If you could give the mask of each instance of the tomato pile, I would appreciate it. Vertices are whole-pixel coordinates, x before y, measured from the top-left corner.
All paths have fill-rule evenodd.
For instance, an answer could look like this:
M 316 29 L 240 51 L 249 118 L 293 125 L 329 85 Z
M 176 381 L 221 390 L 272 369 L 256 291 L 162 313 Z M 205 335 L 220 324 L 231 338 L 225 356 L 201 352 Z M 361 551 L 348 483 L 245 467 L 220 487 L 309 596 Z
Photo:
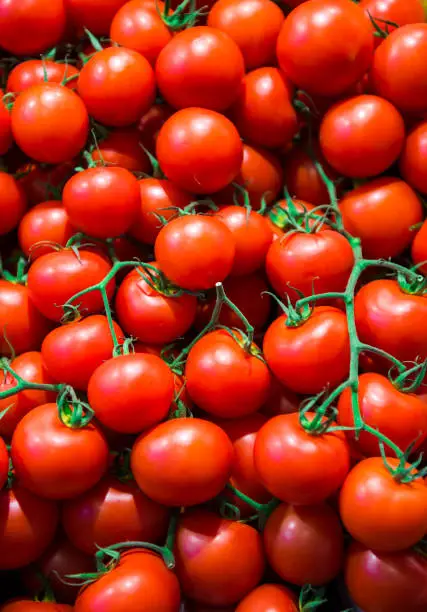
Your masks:
M 0 0 L 0 372 L 0 611 L 7 612 L 306 612 L 310 611 L 427 612 L 427 246 L 427 25 L 421 0 L 183 0 Z

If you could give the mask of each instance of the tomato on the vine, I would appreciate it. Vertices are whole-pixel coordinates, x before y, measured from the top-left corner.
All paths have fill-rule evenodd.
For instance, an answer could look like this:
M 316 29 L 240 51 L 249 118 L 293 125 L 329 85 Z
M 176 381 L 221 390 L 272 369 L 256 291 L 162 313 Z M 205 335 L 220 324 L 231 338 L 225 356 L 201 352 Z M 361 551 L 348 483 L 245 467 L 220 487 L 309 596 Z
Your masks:
M 150 173 L 151 166 L 147 156 L 141 146 L 142 135 L 133 128 L 119 128 L 110 132 L 107 137 L 100 142 L 97 147 L 91 153 L 92 159 L 97 162 L 99 161 L 108 166 L 117 166 L 127 170 L 145 173 Z
M 49 82 L 62 84 L 68 79 L 79 74 L 78 69 L 71 64 L 65 63 L 61 63 L 46 59 L 41 60 L 31 59 L 18 64 L 12 69 L 8 75 L 6 86 L 7 92 L 12 92 L 18 94 L 34 85 Z M 64 85 L 71 89 L 76 86 L 76 79 L 73 79 Z
M 398 27 L 410 24 L 417 24 L 425 22 L 425 16 L 423 6 L 421 0 L 361 0 L 360 5 L 375 21 L 376 26 L 388 34 L 397 28 L 391 24 L 394 23 Z M 378 46 L 384 39 L 380 37 L 375 40 Z M 373 32 L 377 30 L 372 26 Z

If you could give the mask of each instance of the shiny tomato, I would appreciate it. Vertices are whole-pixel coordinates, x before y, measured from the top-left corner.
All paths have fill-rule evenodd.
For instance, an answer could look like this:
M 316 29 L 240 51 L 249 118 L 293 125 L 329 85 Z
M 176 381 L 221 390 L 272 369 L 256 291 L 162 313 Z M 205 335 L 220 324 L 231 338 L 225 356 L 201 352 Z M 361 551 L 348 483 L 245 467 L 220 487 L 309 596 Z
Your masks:
M 3 92 L 0 88 L 0 155 L 5 155 L 12 145 L 13 141 L 13 137 L 12 133 L 10 112 L 6 104 L 2 101 L 3 96 Z
M 152 170 L 148 158 L 141 147 L 141 134 L 134 128 L 120 128 L 113 131 L 103 140 L 99 143 L 97 147 L 91 154 L 94 161 L 102 161 L 108 166 L 118 166 L 127 170 L 148 173 Z
M 138 130 L 145 148 L 154 153 L 158 133 L 160 129 L 165 122 L 174 112 L 170 106 L 163 102 L 159 102 L 152 105 L 150 109 L 141 117 L 138 123 Z
M 7 92 L 12 92 L 18 94 L 32 86 L 37 84 L 41 84 L 46 82 L 61 83 L 72 76 L 78 75 L 79 71 L 71 64 L 55 62 L 47 59 L 41 60 L 31 59 L 18 64 L 12 69 L 8 75 L 6 87 Z M 76 79 L 72 79 L 66 86 L 73 89 L 76 85 Z
M 361 0 L 360 5 L 374 19 L 377 26 L 385 32 L 388 33 L 396 29 L 393 25 L 384 23 L 384 21 L 395 23 L 399 26 L 410 24 L 419 24 L 425 22 L 425 16 L 423 6 L 421 0 Z M 383 39 L 377 37 L 377 44 L 381 43 Z M 372 31 L 376 32 L 374 26 Z
M 26 599 L 18 599 L 10 602 L 1 607 L 1 612 L 73 612 L 73 608 L 67 604 L 58 603 L 51 601 L 39 601 L 37 600 L 33 601 Z
M 273 612 L 298 612 L 297 601 L 296 595 L 287 587 L 283 585 L 273 584 L 264 584 L 256 588 L 240 601 L 235 612 L 263 612 L 266 610 Z
M 423 121 L 415 126 L 408 134 L 406 138 L 400 159 L 400 170 L 403 178 L 414 188 L 418 190 L 423 194 L 427 194 L 427 182 L 426 178 L 427 158 L 427 121 Z
M 186 506 L 204 503 L 219 494 L 226 484 L 231 473 L 234 453 L 232 444 L 225 432 L 218 426 L 208 421 L 195 418 L 182 418 L 166 421 L 140 436 L 133 446 L 131 457 L 131 469 L 137 483 L 144 493 L 157 502 L 169 506 Z
M 45 202 L 37 205 L 26 213 L 21 220 L 18 229 L 18 238 L 20 246 L 25 255 L 31 256 L 31 260 L 34 260 L 42 255 L 52 251 L 51 246 L 44 246 L 40 243 L 46 242 L 53 243 L 64 247 L 69 239 L 77 232 L 71 224 L 67 212 L 60 202 L 55 200 Z
M 0 235 L 3 235 L 15 229 L 24 215 L 27 207 L 27 199 L 24 191 L 18 181 L 10 174 L 0 171 Z
M 67 11 L 68 17 L 80 35 L 85 27 L 93 34 L 97 36 L 108 36 L 111 23 L 114 16 L 121 7 L 128 0 L 64 0 Z
M 7 447 L 3 439 L 0 437 L 0 488 L 1 490 L 7 481 L 9 469 L 9 456 Z
M 425 274 L 427 270 L 427 228 L 427 224 L 425 221 L 416 234 L 413 241 L 411 250 L 411 254 L 413 262 L 417 265 L 422 264 L 418 269 Z

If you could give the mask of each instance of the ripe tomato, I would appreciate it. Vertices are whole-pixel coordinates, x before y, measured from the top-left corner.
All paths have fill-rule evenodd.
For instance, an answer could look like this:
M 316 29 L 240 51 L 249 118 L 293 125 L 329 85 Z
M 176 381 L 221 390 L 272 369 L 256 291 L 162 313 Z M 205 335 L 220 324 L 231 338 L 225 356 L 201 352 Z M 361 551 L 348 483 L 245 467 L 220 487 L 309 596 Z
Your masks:
M 33 159 L 44 163 L 57 164 L 71 160 L 79 153 L 86 143 L 89 125 L 88 114 L 85 105 L 76 93 L 67 88 L 55 83 L 44 83 L 37 85 L 33 85 L 21 93 L 14 104 L 11 115 L 11 122 L 14 139 L 23 152 Z
M 62 524 L 69 539 L 80 550 L 88 554 L 94 554 L 101 547 L 107 547 L 118 542 L 129 541 L 137 541 L 160 542 L 165 538 L 169 520 L 169 510 L 146 497 L 133 481 L 123 482 L 114 477 L 105 476 L 95 487 L 79 496 L 64 503 L 62 513 Z
M 425 221 L 416 234 L 412 244 L 411 254 L 413 262 L 418 265 L 427 261 L 427 224 Z M 427 265 L 422 265 L 418 269 L 425 274 L 427 270 Z
M 310 394 L 320 393 L 328 384 L 332 389 L 344 380 L 348 373 L 350 351 L 346 315 L 340 310 L 334 307 L 320 306 L 314 308 L 310 317 L 298 327 L 286 326 L 287 316 L 283 315 L 276 319 L 267 330 L 264 337 L 263 352 L 267 363 L 275 375 L 284 386 L 297 393 Z M 319 355 L 323 356 L 319 363 Z
M 309 93 L 327 96 L 340 95 L 362 78 L 370 66 L 373 50 L 372 26 L 369 19 L 360 7 L 345 0 L 310 0 L 295 8 L 285 21 L 280 32 L 277 43 L 277 56 L 280 67 L 292 82 Z
M 157 157 L 160 165 L 166 176 L 184 190 L 195 193 L 209 194 L 218 191 L 233 181 L 239 173 L 243 157 L 243 147 L 238 133 L 234 125 L 225 116 L 207 109 L 187 108 L 177 112 L 168 119 L 161 128 L 157 139 L 156 148 Z
M 427 194 L 427 182 L 426 178 L 427 158 L 427 120 L 416 125 L 408 134 L 406 138 L 400 159 L 400 170 L 403 178 L 414 188 L 422 192 L 423 194 Z
M 339 501 L 341 518 L 346 528 L 355 539 L 367 547 L 379 551 L 398 551 L 412 546 L 422 539 L 427 530 L 427 487 L 421 478 L 410 483 L 402 484 L 392 476 L 384 464 L 382 457 L 373 457 L 360 461 L 349 473 L 341 489 Z M 398 459 L 388 458 L 387 463 L 394 468 L 398 466 Z
M 47 166 L 40 164 L 30 163 L 19 168 L 17 173 L 19 183 L 23 188 L 30 204 L 33 205 L 52 200 L 61 191 L 64 184 L 74 173 L 74 163 L 71 161 L 53 166 Z
M 404 122 L 399 112 L 387 101 L 376 96 L 368 95 L 361 95 L 338 102 L 327 112 L 321 123 L 319 138 L 322 151 L 327 160 L 338 172 L 353 178 L 363 178 L 373 176 L 383 172 L 396 161 L 403 147 L 405 136 Z
M 224 606 L 236 603 L 260 582 L 264 569 L 264 557 L 261 536 L 252 526 L 221 518 L 217 514 L 201 509 L 195 509 L 184 515 L 179 522 L 176 536 L 175 549 L 176 571 L 184 594 L 200 603 Z
M 2 100 L 3 96 L 3 92 L 0 88 L 0 155 L 5 155 L 12 145 L 13 141 L 13 137 L 11 127 L 11 123 L 10 112 L 6 105 Z
M 1 612 L 73 612 L 73 608 L 67 604 L 58 603 L 51 601 L 41 601 L 37 600 L 33 601 L 26 599 L 20 599 L 18 600 L 14 600 L 1 607 Z
M 55 534 L 58 522 L 58 508 L 56 503 L 49 500 L 42 499 L 38 496 L 34 495 L 19 483 L 14 485 L 11 489 L 3 489 L 0 493 L 0 544 L 2 552 L 0 559 L 0 569 L 14 569 L 22 567 L 38 559 L 43 552 L 51 542 Z
M 270 610 L 276 612 L 298 612 L 297 601 L 296 595 L 287 587 L 283 585 L 273 584 L 264 584 L 256 588 L 240 601 L 235 612 L 262 612 L 265 610 Z
M 24 190 L 14 176 L 5 172 L 0 171 L 0 236 L 6 234 L 14 229 L 18 224 L 26 211 L 27 205 L 27 201 Z
M 121 555 L 119 564 L 109 572 L 101 576 L 98 580 L 82 590 L 76 601 L 74 612 L 95 612 L 101 608 L 105 612 L 141 612 L 145 610 L 162 610 L 170 612 L 178 612 L 180 608 L 180 589 L 178 581 L 174 573 L 168 569 L 161 558 L 154 554 L 140 550 L 133 550 Z
M 154 104 L 140 119 L 137 126 L 141 137 L 142 143 L 144 144 L 145 148 L 154 153 L 157 136 L 160 129 L 165 122 L 174 112 L 172 108 L 162 101 Z
M 188 506 L 203 503 L 218 495 L 227 483 L 232 467 L 234 453 L 232 444 L 224 431 L 216 425 L 208 421 L 195 418 L 181 418 L 167 421 L 142 434 L 136 441 L 133 447 L 131 457 L 131 469 L 137 483 L 144 493 L 156 502 L 169 506 Z
M 393 177 L 381 177 L 367 182 L 344 195 L 340 202 L 340 208 L 345 228 L 349 233 L 360 238 L 362 242 L 363 255 L 367 258 L 381 258 L 386 259 L 400 255 L 410 244 L 414 236 L 412 226 L 418 224 L 423 218 L 423 211 L 421 203 L 417 195 L 406 182 Z
M 148 158 L 141 147 L 141 136 L 138 131 L 133 128 L 120 128 L 113 131 L 103 140 L 99 143 L 97 147 L 91 154 L 94 161 L 102 161 L 108 166 L 112 165 L 132 171 L 147 173 L 151 172 L 151 166 Z
M 9 467 L 9 459 L 8 450 L 4 441 L 0 436 L 0 489 L 2 489 L 7 481 L 8 477 Z
M 80 35 L 84 27 L 87 28 L 91 33 L 97 36 L 108 36 L 111 23 L 114 16 L 121 7 L 128 0 L 64 0 L 67 11 L 68 17 Z
M 363 9 L 373 17 L 378 27 L 388 34 L 396 28 L 389 24 L 385 24 L 384 21 L 392 22 L 400 26 L 411 24 L 417 24 L 425 22 L 425 16 L 423 6 L 420 0 L 411 0 L 407 1 L 397 0 L 361 0 L 360 5 Z M 377 46 L 382 41 L 381 37 L 377 41 Z
M 265 552 L 269 563 L 275 572 L 284 580 L 300 586 L 308 583 L 315 586 L 322 585 L 334 579 L 342 567 L 344 550 L 343 532 L 339 519 L 334 510 L 327 505 L 323 504 L 296 506 L 282 504 L 274 510 L 267 521 L 263 534 Z
M 141 55 L 135 51 L 121 47 L 111 47 L 98 52 L 85 64 L 80 73 L 78 81 L 78 92 L 92 117 L 105 125 L 118 127 L 130 125 L 138 120 L 153 104 L 155 96 L 155 83 L 153 71 L 148 61 Z
M 32 86 L 38 84 L 42 84 L 46 82 L 61 83 L 72 76 L 78 75 L 79 71 L 73 65 L 65 63 L 61 63 L 45 59 L 41 60 L 31 59 L 18 64 L 12 69 L 8 75 L 6 87 L 7 92 L 11 92 L 18 94 Z M 77 83 L 75 79 L 66 84 L 66 87 L 73 89 Z
M 187 290 L 200 290 L 212 288 L 217 282 L 221 282 L 230 274 L 233 264 L 235 253 L 235 242 L 232 232 L 220 221 L 213 217 L 198 215 L 190 215 L 175 218 L 162 228 L 156 239 L 155 246 L 155 257 L 160 267 L 167 277 L 175 284 Z
M 62 305 L 76 293 L 103 280 L 110 270 L 111 266 L 105 257 L 97 253 L 82 249 L 76 254 L 71 248 L 46 254 L 38 258 L 31 266 L 28 273 L 28 288 L 30 297 L 43 315 L 54 321 L 60 321 L 63 315 Z M 78 299 L 77 303 L 82 313 L 90 315 L 103 309 L 103 301 L 99 291 L 92 291 Z M 113 278 L 106 287 L 108 298 L 112 296 L 115 286 L 115 282 Z
M 76 232 L 70 222 L 67 212 L 60 202 L 54 200 L 42 203 L 29 210 L 22 218 L 18 228 L 18 238 L 20 246 L 25 255 L 33 260 L 47 253 L 51 252 L 51 247 L 39 244 L 45 242 L 53 243 L 65 247 L 67 242 Z

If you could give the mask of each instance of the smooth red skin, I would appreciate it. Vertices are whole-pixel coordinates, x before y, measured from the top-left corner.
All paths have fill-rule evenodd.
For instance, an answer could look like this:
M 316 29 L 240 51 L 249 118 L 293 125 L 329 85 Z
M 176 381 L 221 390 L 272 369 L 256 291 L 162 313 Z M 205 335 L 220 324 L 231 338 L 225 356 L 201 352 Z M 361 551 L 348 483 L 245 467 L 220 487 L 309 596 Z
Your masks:
M 310 94 L 329 96 L 340 95 L 362 78 L 370 66 L 373 50 L 372 26 L 368 17 L 359 7 L 344 0 L 310 0 L 295 8 L 284 22 L 277 41 L 277 57 L 280 67 L 293 83 Z
M 18 3 L 1 0 L 0 5 L 0 38 L 2 48 L 14 55 L 37 55 L 47 51 L 59 42 L 65 30 L 66 15 L 63 0 L 27 0 Z
M 353 538 L 367 547 L 379 551 L 398 551 L 411 547 L 423 538 L 427 530 L 427 487 L 421 478 L 408 484 L 402 484 L 394 479 L 385 466 L 382 457 L 370 457 L 359 462 L 349 473 L 341 489 L 339 500 L 340 515 L 344 525 Z M 398 466 L 398 459 L 388 458 L 387 463 L 394 468 Z
M 170 612 L 179 612 L 180 606 L 180 587 L 174 572 L 167 568 L 163 560 L 157 555 L 138 549 L 122 554 L 119 565 L 83 590 L 78 597 L 75 605 L 74 612 L 96 612 L 101 609 L 105 612 L 141 612 L 145 610 L 162 610 Z
M 3 439 L 0 437 L 0 489 L 2 489 L 6 482 L 8 477 L 9 461 L 9 457 L 7 447 Z
M 131 469 L 137 484 L 146 495 L 161 504 L 168 506 L 188 506 L 203 503 L 218 495 L 225 486 L 231 473 L 234 454 L 233 447 L 226 433 L 218 426 L 208 421 L 196 418 L 169 420 L 142 434 L 136 441 L 133 447 L 131 457 Z
M 174 112 L 166 103 L 162 102 L 153 104 L 149 110 L 141 117 L 138 123 L 138 130 L 145 148 L 154 153 L 158 133 L 160 129 L 165 122 Z
M 231 273 L 235 254 L 235 242 L 232 232 L 219 220 L 210 216 L 196 215 L 198 216 L 182 216 L 174 219 L 161 229 L 156 239 L 154 247 L 155 258 L 167 278 L 180 287 L 190 290 L 206 290 L 214 287 L 217 282 L 221 282 Z
M 410 24 L 419 24 L 425 22 L 425 15 L 422 2 L 415 0 L 404 1 L 400 0 L 361 0 L 360 6 L 376 20 L 376 24 L 384 31 L 388 33 L 396 29 L 394 26 L 377 21 L 379 19 L 395 23 L 399 26 Z M 384 40 L 380 38 L 377 41 L 377 46 Z M 376 29 L 372 26 L 373 32 Z
M 415 236 L 412 244 L 411 253 L 412 261 L 417 265 L 427 261 L 427 224 L 425 221 Z M 427 270 L 427 265 L 422 265 L 418 269 L 425 274 Z
M 53 602 L 35 601 L 24 599 L 20 599 L 6 604 L 0 608 L 1 612 L 70 612 L 74 611 L 71 605 Z
M 344 569 L 345 583 L 351 597 L 357 605 L 363 607 L 364 612 L 401 612 L 401 610 L 407 610 L 411 612 L 425 612 L 427 605 L 427 591 L 426 587 L 427 563 L 424 556 L 410 549 L 392 553 L 373 551 L 356 542 L 352 542 L 347 552 Z
M 161 542 L 166 536 L 169 519 L 169 510 L 146 497 L 133 481 L 123 482 L 111 476 L 106 476 L 91 490 L 78 497 L 65 502 L 62 509 L 62 524 L 69 539 L 77 548 L 86 553 L 92 555 L 101 547 L 107 547 L 118 542 L 130 541 Z
M 376 94 L 388 100 L 393 104 L 403 113 L 418 116 L 427 112 L 427 77 L 423 68 L 423 63 L 421 59 L 427 50 L 427 24 L 423 23 L 406 25 L 394 30 L 386 40 L 379 46 L 374 55 L 370 76 L 371 87 Z
M 13 137 L 11 127 L 11 123 L 10 112 L 3 101 L 0 101 L 0 155 L 4 155 L 9 150 L 12 145 L 13 141 Z M 0 89 L 0 97 L 2 98 L 4 93 Z
M 79 257 L 71 250 L 66 249 L 61 251 L 48 253 L 40 257 L 29 267 L 27 284 L 30 297 L 42 314 L 51 320 L 59 322 L 63 315 L 62 305 L 77 292 L 100 282 L 107 275 L 111 268 L 110 263 L 103 257 L 97 253 L 83 250 L 79 250 Z M 92 314 L 103 309 L 102 297 L 99 291 L 92 291 L 78 299 L 79 310 L 84 315 Z M 106 289 L 108 297 L 111 298 L 115 287 L 115 282 L 113 278 L 107 285 Z
M 209 109 L 195 108 L 186 108 L 177 112 L 166 121 L 160 130 L 156 144 L 156 155 L 160 165 L 167 177 L 181 188 L 192 193 L 210 194 L 220 190 L 232 182 L 238 174 L 243 160 L 243 147 L 237 129 L 226 117 Z
M 296 595 L 287 587 L 283 585 L 273 584 L 264 584 L 256 588 L 240 601 L 235 612 L 264 612 L 267 610 L 270 612 L 298 612 L 298 603 Z
M 58 522 L 58 508 L 56 503 L 34 495 L 19 483 L 14 485 L 11 489 L 3 489 L 0 493 L 0 544 L 2 552 L 0 560 L 0 569 L 14 569 L 22 567 L 38 559 L 53 539 Z
M 258 410 L 267 399 L 270 388 L 271 376 L 265 363 L 255 356 L 245 351 L 226 330 L 218 330 L 209 333 L 202 337 L 190 350 L 185 367 L 185 375 L 187 383 L 187 391 L 195 404 L 210 414 L 223 418 L 234 418 L 248 415 Z
M 311 317 L 298 327 L 286 327 L 287 316 L 283 315 L 276 319 L 266 331 L 263 344 L 263 353 L 269 367 L 283 385 L 296 393 L 309 394 L 319 393 L 328 385 L 333 388 L 343 381 L 348 374 L 349 364 L 349 341 L 346 317 L 342 311 L 333 307 L 322 306 L 314 308 Z M 323 356 L 319 363 L 319 355 Z
M 314 586 L 319 586 L 331 581 L 338 573 L 342 567 L 344 550 L 343 531 L 338 516 L 330 506 L 323 504 L 296 506 L 282 504 L 275 509 L 268 519 L 263 532 L 264 546 L 267 561 L 273 569 L 283 580 L 299 586 L 309 583 Z
M 38 349 L 43 339 L 50 329 L 51 324 L 40 312 L 36 307 L 30 298 L 28 288 L 22 285 L 16 284 L 0 279 L 0 352 L 4 355 L 10 355 L 11 351 L 10 347 L 4 337 L 5 331 L 9 342 L 14 348 L 16 354 Z
M 340 201 L 340 208 L 345 229 L 352 235 L 361 238 L 364 257 L 374 259 L 381 258 L 386 259 L 400 255 L 411 243 L 415 232 L 410 228 L 423 220 L 423 210 L 419 197 L 408 184 L 398 178 L 390 177 L 380 177 L 368 182 L 345 194 Z
M 129 354 L 112 358 L 100 365 L 91 376 L 88 386 L 88 393 L 89 403 L 95 411 L 98 420 L 110 429 L 123 433 L 138 433 L 161 422 L 167 415 L 173 399 L 174 383 L 172 372 L 164 361 L 155 355 L 141 354 Z
M 140 206 L 140 191 L 138 181 L 130 171 L 121 167 L 106 167 L 100 166 L 87 169 L 74 175 L 66 184 L 63 191 L 63 204 L 73 225 L 79 230 L 94 237 L 104 239 L 126 233 L 136 217 Z
M 129 126 L 139 120 L 141 116 L 151 107 L 155 98 L 155 84 L 154 73 L 147 59 L 135 51 L 121 47 L 111 47 L 96 53 L 82 68 L 78 81 L 78 92 L 92 117 L 105 125 L 117 127 Z
M 31 59 L 18 64 L 12 69 L 8 75 L 6 86 L 6 91 L 18 94 L 32 86 L 46 82 L 61 83 L 66 79 L 79 73 L 78 69 L 71 64 L 59 63 L 47 59 L 43 60 Z M 77 80 L 75 79 L 65 85 L 71 89 L 76 86 Z M 45 70 L 47 74 L 47 80 L 45 77 Z
M 405 129 L 403 120 L 400 114 L 387 100 L 367 94 L 341 101 L 334 105 L 325 115 L 320 126 L 319 140 L 323 154 L 331 166 L 340 173 L 353 178 L 366 178 L 382 173 L 395 162 L 401 152 L 405 138 Z
M 265 564 L 261 536 L 252 526 L 222 518 L 215 513 L 200 509 L 191 511 L 180 519 L 177 531 L 174 551 L 176 562 L 176 572 L 184 594 L 193 600 L 203 604 L 224 606 L 236 603 L 240 600 L 259 583 L 263 574 Z
M 85 26 L 92 34 L 97 36 L 104 35 L 108 35 L 111 23 L 115 14 L 127 0 L 64 0 L 67 11 L 67 15 L 71 22 L 80 33 Z
M 146 155 L 141 147 L 141 136 L 139 132 L 133 128 L 120 128 L 110 132 L 108 136 L 98 144 L 98 148 L 91 152 L 93 161 L 104 161 L 107 166 L 114 165 L 132 171 L 148 173 L 151 171 L 151 165 Z
M 22 485 L 35 494 L 50 499 L 67 499 L 77 496 L 95 485 L 106 471 L 108 464 L 108 447 L 105 439 L 99 428 L 92 423 L 81 429 L 72 429 L 63 424 L 58 417 L 58 409 L 55 403 L 49 403 L 34 408 L 17 425 L 12 438 L 11 455 L 16 475 Z
M 45 338 L 42 345 L 41 352 L 46 369 L 54 380 L 70 385 L 76 389 L 86 391 L 91 376 L 97 367 L 112 357 L 114 345 L 111 336 L 106 316 L 98 314 L 89 316 L 79 321 L 55 328 Z M 119 340 L 124 337 L 124 333 L 117 323 L 113 321 L 114 329 Z
M 128 274 L 120 286 L 116 296 L 115 307 L 117 317 L 119 322 L 127 334 L 143 342 L 162 345 L 172 342 L 187 332 L 192 325 L 196 316 L 197 300 L 195 296 L 184 294 L 178 297 L 164 295 L 149 286 L 136 268 Z
M 418 190 L 423 194 L 427 194 L 427 181 L 426 177 L 427 171 L 427 120 L 415 126 L 407 135 L 399 161 L 400 171 L 404 180 L 408 182 L 410 186 Z
M 19 183 L 12 174 L 0 171 L 0 236 L 6 234 L 11 231 L 17 226 L 24 215 L 27 207 L 27 199 L 24 191 Z
M 71 224 L 67 213 L 60 201 L 53 200 L 42 203 L 29 210 L 22 218 L 19 224 L 18 231 L 18 238 L 19 244 L 22 250 L 27 257 L 31 256 L 32 261 L 43 255 L 52 251 L 52 247 L 39 245 L 38 243 L 45 242 L 54 243 L 64 247 L 68 241 L 77 231 Z
M 88 111 L 83 102 L 74 91 L 55 83 L 42 83 L 28 88 L 20 94 L 14 104 L 11 114 L 11 122 L 14 139 L 22 151 L 32 159 L 43 163 L 58 164 L 72 160 L 83 148 L 87 140 L 89 127 Z
M 52 191 L 51 187 L 61 190 L 64 184 L 74 173 L 74 165 L 73 161 L 53 166 L 48 166 L 32 163 L 24 165 L 17 170 L 22 174 L 18 181 L 23 188 L 30 204 L 34 205 L 48 201 L 57 196 Z

